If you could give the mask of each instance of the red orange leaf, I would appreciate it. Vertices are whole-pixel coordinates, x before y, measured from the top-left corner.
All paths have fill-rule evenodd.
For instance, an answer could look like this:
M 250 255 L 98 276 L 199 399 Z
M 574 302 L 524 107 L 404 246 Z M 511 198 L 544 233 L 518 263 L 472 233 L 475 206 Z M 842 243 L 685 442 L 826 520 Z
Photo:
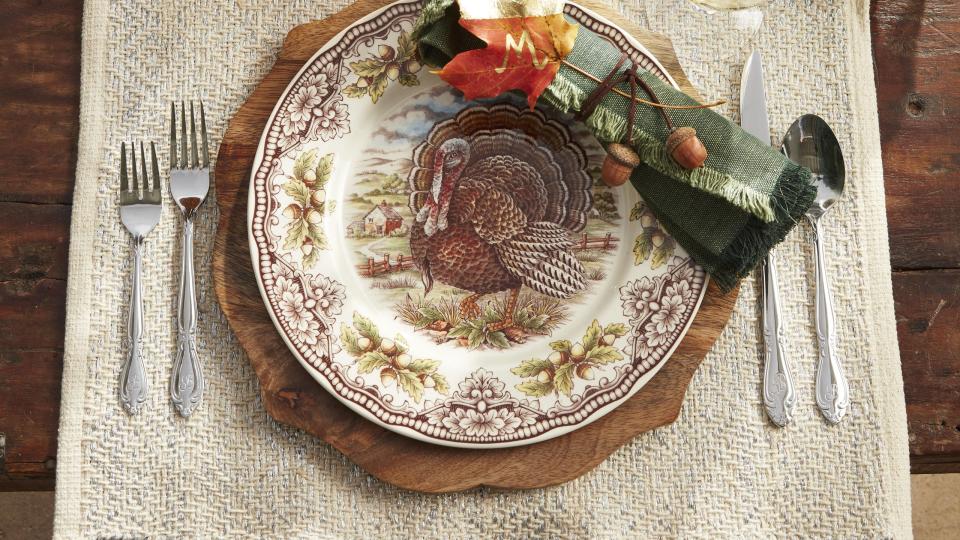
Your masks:
M 463 92 L 466 99 L 497 96 L 507 91 L 517 89 L 526 93 L 529 106 L 533 108 L 538 98 L 557 74 L 561 61 L 571 50 L 575 41 L 578 27 L 566 21 L 561 13 L 543 16 L 490 19 L 461 19 L 459 24 L 488 44 L 486 48 L 463 52 L 452 59 L 439 73 L 442 79 Z

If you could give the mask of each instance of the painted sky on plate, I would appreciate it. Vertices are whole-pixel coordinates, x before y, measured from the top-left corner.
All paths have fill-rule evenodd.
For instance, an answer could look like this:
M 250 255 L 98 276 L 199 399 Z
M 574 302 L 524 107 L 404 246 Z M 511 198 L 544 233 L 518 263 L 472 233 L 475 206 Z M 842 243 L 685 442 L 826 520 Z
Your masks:
M 413 150 L 426 136 L 435 123 L 451 116 L 469 104 L 464 101 L 460 92 L 446 85 L 437 85 L 424 91 L 403 102 L 401 106 L 386 115 L 380 122 L 380 127 L 374 131 L 367 147 L 363 153 L 364 157 L 360 163 L 359 177 L 363 177 L 373 173 L 391 174 L 395 173 L 405 178 L 412 164 L 411 158 Z M 592 165 L 599 165 L 603 158 L 603 151 L 581 123 L 571 121 L 567 117 L 566 122 L 577 139 L 584 145 Z M 509 100 L 522 107 L 526 106 L 524 99 L 519 96 L 507 95 L 496 99 L 497 103 Z M 491 100 L 483 100 L 478 103 L 488 102 Z

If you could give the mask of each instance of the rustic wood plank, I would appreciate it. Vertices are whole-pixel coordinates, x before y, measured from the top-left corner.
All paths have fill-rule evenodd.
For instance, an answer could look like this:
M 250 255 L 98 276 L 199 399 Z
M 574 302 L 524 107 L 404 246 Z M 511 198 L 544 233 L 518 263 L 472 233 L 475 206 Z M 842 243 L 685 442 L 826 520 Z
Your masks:
M 298 427 L 325 440 L 374 476 L 403 488 L 431 492 L 457 491 L 481 485 L 506 488 L 529 488 L 560 484 L 588 471 L 637 434 L 674 421 L 692 375 L 728 320 L 737 293 L 722 295 L 712 282 L 694 323 L 674 355 L 642 391 L 604 417 L 572 433 L 530 446 L 480 451 L 443 447 L 400 436 L 360 417 L 323 390 L 298 363 L 281 340 L 264 308 L 253 274 L 247 243 L 246 207 L 249 172 L 263 127 L 280 94 L 305 61 L 322 45 L 345 26 L 389 0 L 361 0 L 331 18 L 299 26 L 289 33 L 274 67 L 233 118 L 220 146 L 216 179 L 217 201 L 221 214 L 214 254 L 215 288 L 223 310 L 259 377 L 264 404 L 269 414 L 281 422 Z M 678 64 L 669 41 L 627 26 L 687 89 L 692 91 Z M 593 6 L 599 13 L 610 13 L 607 7 Z M 562 461 L 565 467 L 551 466 Z
M 70 223 L 70 206 L 57 204 L 43 205 L 20 203 L 0 202 L 0 282 L 12 280 L 33 280 L 43 278 L 65 280 L 67 275 L 68 241 Z
M 871 15 L 877 87 L 892 265 L 896 269 L 960 267 L 960 190 L 956 189 L 956 180 L 960 174 L 960 68 L 960 2 L 951 1 L 933 2 L 922 0 L 886 0 L 873 3 Z
M 913 0 L 883 0 L 872 4 L 871 17 L 890 240 L 891 262 L 895 270 L 960 267 L 960 191 L 955 188 L 960 167 L 960 81 L 960 38 L 960 3 Z M 914 472 L 960 472 L 960 359 L 958 352 L 956 289 L 960 284 L 957 271 L 894 272 L 893 282 L 908 419 L 912 468 Z
M 918 463 L 925 458 L 939 458 L 941 466 L 945 455 L 960 458 L 960 352 L 960 285 L 960 269 L 896 273 L 894 277 L 893 288 L 897 317 L 897 324 L 907 405 L 911 454 L 918 458 Z
M 0 490 L 27 490 L 52 488 L 56 451 L 56 432 L 58 423 L 60 394 L 60 374 L 62 366 L 62 350 L 11 350 L 0 347 L 0 432 L 4 439 L 4 457 L 0 459 Z
M 53 485 L 63 341 L 68 234 L 79 121 L 79 93 L 81 0 L 4 0 L 0 25 L 0 157 L 0 430 L 5 440 L 4 458 L 0 459 L 0 490 L 51 489 Z

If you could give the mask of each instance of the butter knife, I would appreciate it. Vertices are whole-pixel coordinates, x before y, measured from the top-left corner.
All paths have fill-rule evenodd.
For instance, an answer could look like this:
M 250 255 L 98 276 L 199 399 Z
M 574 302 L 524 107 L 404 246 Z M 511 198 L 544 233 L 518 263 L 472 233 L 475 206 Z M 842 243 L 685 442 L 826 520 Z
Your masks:
M 789 361 L 785 353 L 783 329 L 777 283 L 777 271 L 775 257 L 771 249 L 762 266 L 762 317 L 765 352 L 762 387 L 763 402 L 767 415 L 775 425 L 782 427 L 791 422 L 796 401 L 796 392 Z M 745 64 L 742 76 L 740 100 L 741 114 L 741 125 L 743 129 L 766 144 L 771 142 L 763 78 L 762 60 L 759 51 L 754 51 Z

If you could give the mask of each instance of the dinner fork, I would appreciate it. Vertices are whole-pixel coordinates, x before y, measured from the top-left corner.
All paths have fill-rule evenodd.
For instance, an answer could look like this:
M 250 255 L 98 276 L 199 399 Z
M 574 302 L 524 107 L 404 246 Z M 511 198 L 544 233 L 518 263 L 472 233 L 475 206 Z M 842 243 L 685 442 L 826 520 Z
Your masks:
M 209 187 L 209 170 L 208 147 L 204 110 L 201 102 L 199 109 L 202 149 L 198 149 L 197 133 L 193 102 L 190 102 L 190 156 L 187 151 L 186 105 L 181 101 L 179 142 L 177 136 L 176 105 L 171 101 L 170 159 L 170 188 L 172 196 L 184 217 L 181 257 L 181 274 L 177 321 L 178 335 L 177 353 L 170 382 L 171 399 L 178 412 L 184 417 L 189 417 L 200 403 L 204 389 L 204 379 L 196 345 L 196 332 L 198 320 L 193 253 L 194 218 L 199 207 L 206 198 Z
M 129 186 L 125 143 L 121 143 L 120 182 L 120 214 L 122 223 L 133 237 L 133 260 L 134 266 L 128 322 L 128 353 L 121 372 L 119 394 L 120 401 L 129 414 L 137 414 L 145 402 L 149 387 L 143 361 L 143 302 L 141 277 L 142 269 L 142 250 L 145 238 L 159 222 L 161 211 L 161 200 L 159 170 L 154 143 L 150 142 L 153 183 L 151 188 L 148 176 L 143 142 L 140 141 L 141 170 L 138 176 L 135 144 L 131 144 L 131 161 L 132 191 Z

